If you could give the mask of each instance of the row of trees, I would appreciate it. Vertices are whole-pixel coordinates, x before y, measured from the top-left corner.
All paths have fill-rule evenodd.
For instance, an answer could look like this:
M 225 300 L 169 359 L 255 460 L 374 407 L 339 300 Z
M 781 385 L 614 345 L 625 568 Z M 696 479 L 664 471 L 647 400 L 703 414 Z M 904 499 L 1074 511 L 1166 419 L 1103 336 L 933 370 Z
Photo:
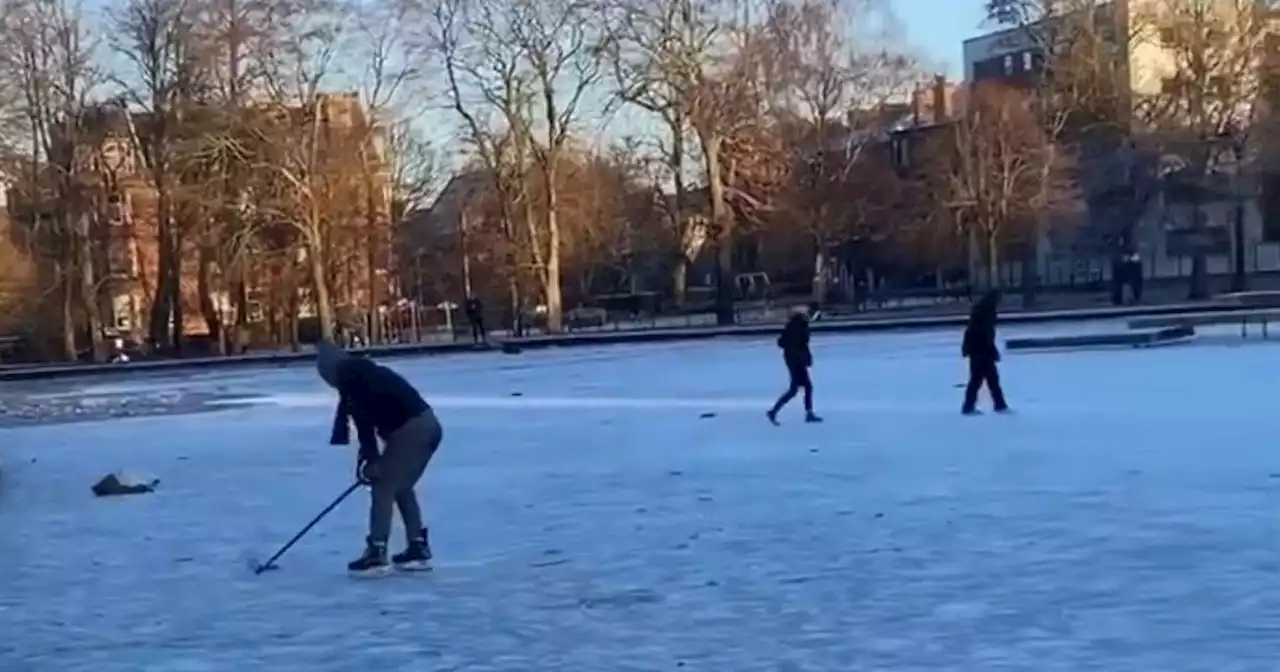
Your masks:
M 388 266 L 397 218 L 427 197 L 434 174 L 434 151 L 403 108 L 420 84 L 420 53 L 404 38 L 406 6 L 363 2 L 359 8 L 326 1 L 186 0 L 124 0 L 95 15 L 72 0 L 7 0 L 0 5 L 0 30 L 7 47 L 0 55 L 0 145 L 8 190 L 10 255 L 29 263 L 4 267 L 5 284 L 24 287 L 4 313 L 32 317 L 23 327 L 38 334 L 53 324 L 61 334 L 62 355 L 75 356 L 87 345 L 95 359 L 104 357 L 104 312 L 138 282 L 144 288 L 149 338 L 159 347 L 180 347 L 189 310 L 198 310 L 215 341 L 225 345 L 234 330 L 223 322 L 247 323 L 253 289 L 268 311 L 294 319 L 304 295 L 313 303 L 326 336 L 331 334 L 336 287 L 378 288 L 380 284 L 351 278 Z M 362 296 L 365 306 L 376 306 L 383 297 Z
M 745 239 L 755 241 L 758 265 L 806 269 L 821 293 L 830 251 L 853 243 L 915 269 L 964 266 L 975 249 L 991 280 L 1009 248 L 1027 253 L 1048 228 L 1079 221 L 1080 202 L 1119 190 L 1128 227 L 1145 209 L 1166 156 L 1187 156 L 1179 142 L 1205 154 L 1195 167 L 1216 166 L 1222 136 L 1239 143 L 1253 122 L 1238 111 L 1258 98 L 1262 25 L 1199 11 L 1209 0 L 1150 0 L 1150 21 L 1102 22 L 1093 1 L 990 0 L 991 18 L 1021 28 L 1043 56 L 1044 77 L 968 89 L 944 124 L 911 137 L 910 157 L 888 140 L 891 122 L 909 118 L 921 73 L 909 51 L 878 32 L 885 9 L 871 0 L 384 0 L 347 5 L 338 0 L 123 0 L 96 17 L 66 0 L 0 0 L 0 25 L 13 48 L 0 55 L 0 105 L 14 215 L 29 233 L 0 272 L 0 299 L 53 305 L 67 355 L 87 332 L 99 357 L 105 277 L 97 243 L 122 218 L 155 222 L 154 277 L 147 277 L 150 337 L 159 344 L 179 345 L 188 295 L 219 343 L 247 321 L 255 301 L 287 341 L 303 302 L 314 306 L 323 335 L 330 337 L 338 306 L 359 306 L 376 334 L 385 269 L 401 276 L 413 265 L 416 298 L 473 290 L 521 314 L 529 303 L 545 305 L 548 329 L 562 327 L 564 297 L 590 294 L 600 276 L 634 273 L 638 259 L 657 260 L 678 302 L 694 255 L 710 247 L 723 289 L 731 286 Z M 428 236 L 412 223 L 443 184 L 446 162 L 472 182 L 459 209 L 457 237 Z M 1178 62 L 1169 84 L 1139 97 L 1117 46 L 1154 40 Z M 720 318 L 732 320 L 732 292 L 720 291 Z M 465 283 L 451 282 L 461 257 Z M 606 125 L 616 142 L 598 141 Z
M 873 247 L 879 261 L 919 271 L 958 267 L 969 271 L 970 281 L 995 283 L 1008 254 L 1024 264 L 1022 277 L 1034 285 L 1036 253 L 1045 238 L 1070 239 L 1073 227 L 1091 219 L 1091 234 L 1104 240 L 1090 252 L 1104 257 L 1135 251 L 1138 224 L 1159 196 L 1183 187 L 1203 200 L 1222 199 L 1222 173 L 1235 170 L 1266 145 L 1254 141 L 1267 126 L 1267 41 L 1272 17 L 1248 0 L 1146 0 L 1139 2 L 991 0 L 988 13 L 1029 46 L 1005 76 L 965 88 L 958 100 L 938 102 L 957 114 L 935 130 L 906 134 L 910 157 L 887 141 L 892 104 L 906 102 L 923 78 L 910 53 L 865 30 L 878 8 L 869 2 L 819 0 L 533 3 L 441 3 L 434 14 L 438 50 L 449 82 L 448 98 L 505 208 L 494 220 L 513 244 L 510 267 L 532 269 L 538 293 L 546 297 L 554 329 L 559 312 L 566 222 L 559 215 L 558 158 L 568 153 L 586 101 L 642 112 L 658 130 L 645 140 L 657 151 L 621 165 L 651 165 L 642 187 L 669 186 L 675 194 L 644 214 L 657 220 L 644 231 L 665 230 L 658 253 L 667 255 L 677 300 L 697 240 L 705 240 L 719 257 L 719 287 L 729 286 L 740 242 L 749 237 L 781 268 L 794 268 L 796 259 L 809 258 L 815 295 L 823 293 L 828 253 L 850 243 Z M 1204 286 L 1204 244 L 1195 248 L 1193 287 Z M 721 291 L 719 315 L 730 320 L 729 292 Z M 605 251 L 575 265 L 611 262 Z

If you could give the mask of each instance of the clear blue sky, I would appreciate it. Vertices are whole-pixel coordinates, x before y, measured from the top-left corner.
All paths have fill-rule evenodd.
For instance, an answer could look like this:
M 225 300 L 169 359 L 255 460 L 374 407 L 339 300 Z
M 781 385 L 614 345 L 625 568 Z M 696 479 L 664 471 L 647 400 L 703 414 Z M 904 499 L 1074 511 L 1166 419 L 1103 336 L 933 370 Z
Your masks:
M 950 76 L 957 79 L 962 76 L 961 45 L 964 40 L 984 32 L 982 24 L 984 18 L 982 10 L 983 0 L 893 0 L 896 17 L 905 30 L 907 40 L 914 46 L 922 50 L 924 56 Z

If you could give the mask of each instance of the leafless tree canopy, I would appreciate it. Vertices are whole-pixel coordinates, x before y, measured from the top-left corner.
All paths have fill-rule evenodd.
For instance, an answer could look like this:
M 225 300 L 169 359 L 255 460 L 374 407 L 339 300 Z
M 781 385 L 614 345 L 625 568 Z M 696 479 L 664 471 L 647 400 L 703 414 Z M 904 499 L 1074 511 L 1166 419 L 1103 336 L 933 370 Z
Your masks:
M 140 340 L 157 350 L 226 352 L 326 338 L 413 339 L 455 319 L 452 306 L 480 298 L 491 323 L 514 330 L 570 328 L 609 296 L 657 297 L 668 310 L 711 311 L 728 323 L 751 278 L 764 274 L 816 301 L 855 283 L 963 272 L 984 283 L 1091 196 L 1079 183 L 1092 164 L 1080 159 L 1099 137 L 1168 154 L 1177 142 L 1230 138 L 1237 144 L 1259 138 L 1262 79 L 1254 75 L 1266 34 L 1245 19 L 1195 13 L 1191 0 L 1160 0 L 1117 33 L 1094 1 L 991 0 L 990 15 L 1030 36 L 1044 54 L 1045 77 L 1022 87 L 957 88 L 924 70 L 911 47 L 887 32 L 883 0 L 117 0 L 92 11 L 68 0 L 0 0 L 0 27 L 10 48 L 0 55 L 0 164 L 7 187 L 11 270 L 0 278 L 0 297 L 23 315 L 5 328 L 22 330 L 46 356 L 107 358 L 116 337 Z M 1177 78 L 1139 97 L 1121 86 L 1123 72 L 1106 53 L 1124 41 L 1155 40 L 1177 58 Z M 978 276 L 958 254 L 979 248 Z

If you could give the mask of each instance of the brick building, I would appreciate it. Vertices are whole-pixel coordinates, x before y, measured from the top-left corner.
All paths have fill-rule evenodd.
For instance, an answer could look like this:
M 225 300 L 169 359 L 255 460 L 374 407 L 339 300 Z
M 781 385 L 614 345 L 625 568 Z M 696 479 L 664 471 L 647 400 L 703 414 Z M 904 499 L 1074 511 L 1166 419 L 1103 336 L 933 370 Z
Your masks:
M 84 134 L 92 140 L 82 142 L 77 161 L 83 177 L 83 216 L 89 217 L 100 315 L 107 332 L 145 338 L 158 280 L 159 260 L 158 194 L 134 139 L 151 122 L 148 113 L 129 114 L 116 107 L 103 107 L 86 116 Z M 336 247 L 330 252 L 330 293 L 336 309 L 366 313 L 375 297 L 387 297 L 392 288 L 387 285 L 385 268 L 393 262 L 388 249 L 372 249 L 372 242 L 382 239 L 368 230 L 385 224 L 389 216 L 390 182 L 384 135 L 373 124 L 355 93 L 322 94 L 317 101 L 318 147 L 345 155 L 342 173 L 350 173 L 354 153 L 373 163 L 367 181 L 341 177 L 353 191 L 340 214 L 335 213 L 326 239 Z M 210 240 L 211 234 L 187 231 L 181 248 L 179 280 L 184 334 L 198 335 L 210 333 L 206 311 L 213 310 L 223 325 L 235 324 L 235 303 L 229 288 L 237 283 L 200 252 L 226 241 Z M 272 311 L 279 313 L 281 303 L 297 305 L 295 319 L 315 313 L 303 281 L 301 301 L 284 301 L 268 287 L 273 274 L 260 271 L 282 255 L 257 245 L 244 258 L 248 322 L 261 324 Z M 293 109 L 272 117 L 294 125 L 311 118 L 305 110 Z M 174 211 L 188 228 L 200 228 L 208 223 L 199 215 Z M 40 274 L 53 283 L 57 273 L 54 258 L 40 260 Z M 12 202 L 10 210 L 21 214 L 16 219 L 34 220 L 32 209 Z M 365 151 L 353 152 L 350 146 L 337 144 L 355 138 L 364 143 Z M 338 173 L 337 163 L 326 164 Z M 264 116 L 272 108 L 261 106 Z M 202 265 L 207 273 L 201 283 Z

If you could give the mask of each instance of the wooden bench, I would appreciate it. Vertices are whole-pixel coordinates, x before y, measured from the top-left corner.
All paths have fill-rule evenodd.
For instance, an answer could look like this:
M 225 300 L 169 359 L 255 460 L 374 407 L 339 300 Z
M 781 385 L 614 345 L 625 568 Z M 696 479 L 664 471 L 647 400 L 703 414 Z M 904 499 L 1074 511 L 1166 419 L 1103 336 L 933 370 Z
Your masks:
M 1022 350 L 1092 347 L 1126 346 L 1131 347 L 1146 347 L 1171 344 L 1188 340 L 1195 335 L 1194 328 L 1189 326 L 1178 326 L 1169 328 L 1138 330 L 1123 332 L 1101 333 L 1014 339 L 1006 340 L 1006 348 L 1011 351 Z
M 1248 325 L 1253 324 L 1261 325 L 1262 336 L 1268 338 L 1268 324 L 1272 321 L 1280 321 L 1280 309 L 1240 311 L 1213 313 L 1187 313 L 1183 314 L 1137 318 L 1128 321 L 1129 329 L 1141 329 L 1164 328 L 1183 326 L 1189 327 L 1238 324 L 1241 328 L 1241 336 L 1247 338 L 1248 334 Z

